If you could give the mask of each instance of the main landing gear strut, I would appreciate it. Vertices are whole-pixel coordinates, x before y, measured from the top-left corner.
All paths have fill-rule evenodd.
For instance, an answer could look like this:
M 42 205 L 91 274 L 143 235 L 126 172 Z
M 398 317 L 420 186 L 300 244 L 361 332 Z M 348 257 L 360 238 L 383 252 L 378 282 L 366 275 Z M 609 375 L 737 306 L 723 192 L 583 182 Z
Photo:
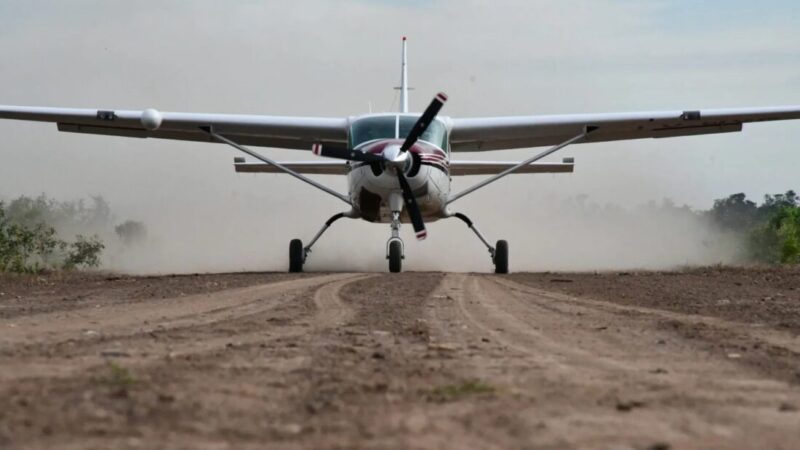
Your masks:
M 501 274 L 505 274 L 509 273 L 508 256 L 509 248 L 506 240 L 497 240 L 495 247 L 492 247 L 483 235 L 469 218 L 465 215 L 461 213 L 456 213 L 451 216 L 457 218 L 464 222 L 476 235 L 489 251 L 495 268 L 495 273 Z
M 329 218 L 307 246 L 305 247 L 300 239 L 294 239 L 290 241 L 289 254 L 289 258 L 290 262 L 289 267 L 289 272 L 295 273 L 302 272 L 305 261 L 313 246 L 327 229 L 336 221 L 344 217 L 351 218 L 356 218 L 359 216 L 352 211 L 345 213 L 339 213 Z
M 339 213 L 329 218 L 308 245 L 304 247 L 301 239 L 294 239 L 290 242 L 289 253 L 290 264 L 289 271 L 294 273 L 303 271 L 303 266 L 312 247 L 329 227 L 336 221 L 342 218 L 358 218 L 357 214 L 351 211 L 347 213 Z M 461 213 L 456 213 L 449 216 L 458 218 L 469 227 L 486 247 L 492 259 L 495 269 L 495 273 L 502 274 L 509 274 L 509 249 L 507 240 L 498 240 L 493 248 L 469 217 Z M 401 273 L 404 256 L 404 244 L 399 234 L 400 224 L 400 211 L 392 211 L 391 235 L 386 245 L 386 258 L 389 262 L 389 271 L 393 273 Z

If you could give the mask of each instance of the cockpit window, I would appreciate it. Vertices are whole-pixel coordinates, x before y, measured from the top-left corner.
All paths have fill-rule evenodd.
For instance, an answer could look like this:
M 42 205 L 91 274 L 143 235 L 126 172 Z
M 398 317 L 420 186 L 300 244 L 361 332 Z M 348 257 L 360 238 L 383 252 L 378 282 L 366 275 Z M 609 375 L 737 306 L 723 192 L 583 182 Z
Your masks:
M 352 149 L 363 143 L 377 139 L 394 139 L 396 130 L 396 116 L 383 116 L 379 117 L 367 117 L 353 122 L 350 129 L 350 143 Z
M 393 139 L 398 138 L 396 131 L 398 116 L 392 116 L 366 117 L 355 121 L 351 124 L 349 136 L 351 148 L 354 148 L 366 142 L 378 139 Z M 434 120 L 420 138 L 421 139 L 447 151 L 447 131 L 444 123 L 438 120 Z M 399 116 L 399 138 L 404 139 L 408 134 L 418 119 L 417 116 Z
M 445 125 L 441 122 L 437 120 L 434 120 L 419 139 L 428 142 L 442 149 L 447 149 L 447 133 Z M 411 130 L 418 119 L 418 117 L 410 116 L 400 116 L 399 131 L 400 138 L 405 138 Z

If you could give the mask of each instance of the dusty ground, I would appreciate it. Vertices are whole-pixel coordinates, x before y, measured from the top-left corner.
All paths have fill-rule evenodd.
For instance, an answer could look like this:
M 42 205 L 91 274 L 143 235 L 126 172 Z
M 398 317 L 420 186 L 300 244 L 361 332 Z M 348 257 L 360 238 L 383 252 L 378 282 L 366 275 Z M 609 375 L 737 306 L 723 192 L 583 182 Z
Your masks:
M 488 275 L 427 273 L 389 274 L 240 274 L 139 278 L 96 275 L 0 276 L 0 448 L 278 448 L 295 449 L 328 448 L 755 449 L 798 449 L 800 440 L 800 270 L 708 269 L 673 273 L 543 274 Z

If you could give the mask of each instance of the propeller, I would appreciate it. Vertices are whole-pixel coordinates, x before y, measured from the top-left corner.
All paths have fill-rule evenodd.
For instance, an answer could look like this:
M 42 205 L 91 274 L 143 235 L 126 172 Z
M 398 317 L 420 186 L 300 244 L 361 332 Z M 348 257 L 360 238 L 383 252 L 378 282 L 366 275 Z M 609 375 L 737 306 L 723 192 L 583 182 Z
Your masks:
M 438 93 L 414 125 L 409 133 L 400 149 L 401 152 L 404 152 L 411 148 L 425 131 L 441 109 L 444 104 L 447 100 L 447 96 L 443 93 Z
M 403 194 L 403 198 L 409 213 L 416 236 L 418 240 L 423 240 L 427 237 L 427 233 L 421 212 L 409 184 L 402 171 L 398 170 L 397 172 L 398 180 L 401 186 Z
M 402 192 L 404 202 L 408 211 L 417 239 L 422 240 L 427 237 L 427 233 L 421 212 L 408 182 L 403 172 L 407 157 L 406 153 L 424 133 L 435 118 L 447 100 L 447 96 L 443 93 L 438 93 L 413 126 L 400 148 L 395 147 L 390 158 L 380 153 L 380 155 L 358 151 L 342 146 L 314 144 L 311 149 L 315 155 L 368 163 L 377 163 L 382 162 L 394 166 Z

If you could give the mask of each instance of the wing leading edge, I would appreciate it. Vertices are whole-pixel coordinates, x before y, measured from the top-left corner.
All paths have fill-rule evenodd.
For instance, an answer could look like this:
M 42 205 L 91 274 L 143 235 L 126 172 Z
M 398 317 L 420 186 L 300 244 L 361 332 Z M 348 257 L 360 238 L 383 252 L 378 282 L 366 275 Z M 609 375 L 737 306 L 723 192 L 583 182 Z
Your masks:
M 58 130 L 68 132 L 140 138 L 151 138 L 206 142 L 215 142 L 199 127 L 212 127 L 216 132 L 244 145 L 309 150 L 314 143 L 342 144 L 347 142 L 347 118 L 328 118 L 188 113 L 122 110 L 107 110 L 6 106 L 0 106 L 0 119 L 8 119 L 57 123 Z
M 578 135 L 587 127 L 598 127 L 583 143 L 587 143 L 652 138 L 662 138 L 736 132 L 742 131 L 744 123 L 800 119 L 800 106 L 783 107 L 700 110 L 655 112 L 506 117 L 451 119 L 451 151 L 484 151 L 556 145 Z

